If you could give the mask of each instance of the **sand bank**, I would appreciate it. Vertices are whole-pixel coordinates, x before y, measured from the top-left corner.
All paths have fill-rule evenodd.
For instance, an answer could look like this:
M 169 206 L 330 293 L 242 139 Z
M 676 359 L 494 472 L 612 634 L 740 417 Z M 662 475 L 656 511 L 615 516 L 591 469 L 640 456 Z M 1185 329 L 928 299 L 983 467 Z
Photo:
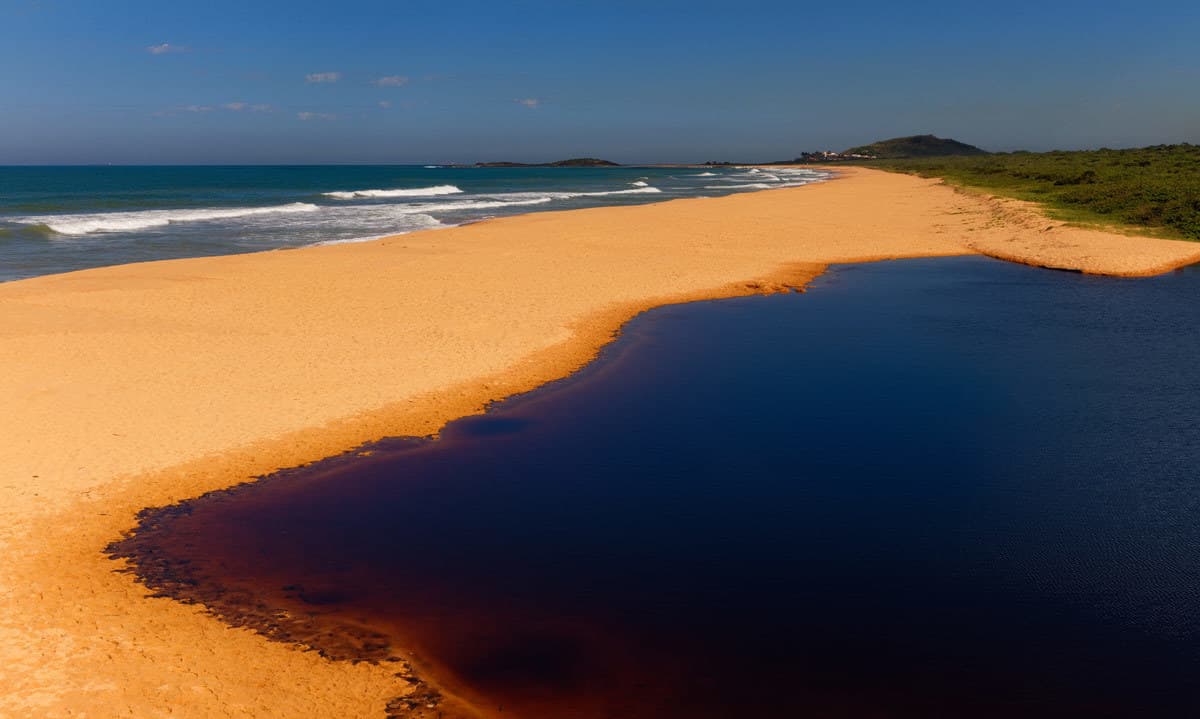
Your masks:
M 387 699 L 404 691 L 392 667 L 335 663 L 218 623 L 196 608 L 153 599 L 101 553 L 104 546 L 134 524 L 134 513 L 348 449 L 384 435 L 432 433 L 449 419 L 479 410 L 485 403 L 563 376 L 585 362 L 631 315 L 670 302 L 771 291 L 801 285 L 831 263 L 982 253 L 1033 264 L 1107 274 L 1146 275 L 1200 260 L 1200 245 L 1074 229 L 1048 220 L 1024 205 L 960 194 L 934 181 L 850 168 L 836 182 L 720 198 L 528 215 L 365 243 L 106 268 L 0 284 L 0 551 L 0 716 L 381 716 Z

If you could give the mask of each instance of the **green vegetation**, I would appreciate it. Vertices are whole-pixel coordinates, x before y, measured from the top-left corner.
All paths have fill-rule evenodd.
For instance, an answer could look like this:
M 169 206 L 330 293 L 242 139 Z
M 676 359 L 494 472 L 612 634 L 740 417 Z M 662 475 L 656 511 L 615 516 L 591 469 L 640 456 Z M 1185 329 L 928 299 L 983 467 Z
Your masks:
M 943 139 L 930 134 L 882 140 L 871 144 L 848 149 L 839 154 L 843 156 L 863 155 L 878 159 L 893 159 L 944 156 L 962 156 L 987 155 L 986 150 L 951 139 Z
M 949 183 L 1044 204 L 1058 219 L 1085 224 L 1128 225 L 1153 229 L 1162 236 L 1200 240 L 1200 145 L 1180 144 L 1121 150 L 1059 151 L 1041 153 L 1019 152 L 971 156 L 862 161 L 855 164 L 945 179 Z

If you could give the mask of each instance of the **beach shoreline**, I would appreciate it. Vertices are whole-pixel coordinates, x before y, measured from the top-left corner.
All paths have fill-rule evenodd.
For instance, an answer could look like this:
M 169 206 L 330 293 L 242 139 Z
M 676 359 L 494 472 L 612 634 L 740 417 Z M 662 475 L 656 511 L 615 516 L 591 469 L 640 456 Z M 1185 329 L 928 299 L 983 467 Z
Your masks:
M 385 665 L 339 663 L 226 626 L 197 606 L 152 599 L 102 551 L 135 525 L 139 510 L 176 502 L 353 449 L 383 436 L 432 436 L 447 422 L 571 373 L 591 360 L 631 316 L 660 305 L 801 288 L 829 264 L 978 253 L 1038 266 L 1117 276 L 1148 276 L 1200 260 L 1200 245 L 1068 227 L 1017 201 L 964 195 L 933 180 L 840 166 L 838 180 L 801 187 L 637 206 L 536 213 L 362 243 L 118 266 L 0 284 L 1 393 L 14 399 L 3 425 L 4 482 L 0 482 L 0 546 L 11 559 L 0 570 L 0 716 L 134 715 L 139 716 L 379 716 L 401 683 Z

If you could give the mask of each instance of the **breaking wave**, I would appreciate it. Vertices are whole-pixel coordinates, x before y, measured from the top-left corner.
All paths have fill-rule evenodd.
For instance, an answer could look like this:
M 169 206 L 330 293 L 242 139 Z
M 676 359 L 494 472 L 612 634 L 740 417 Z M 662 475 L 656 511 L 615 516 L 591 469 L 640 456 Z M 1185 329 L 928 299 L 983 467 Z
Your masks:
M 578 192 L 548 193 L 556 196 L 565 198 L 580 197 L 593 197 L 617 195 L 630 194 L 646 194 L 661 193 L 661 190 L 655 187 L 647 186 L 639 186 L 633 189 L 607 191 L 587 192 Z
M 745 184 L 708 185 L 705 186 L 705 189 L 725 190 L 726 189 L 768 189 L 778 186 L 765 183 L 747 183 Z
M 463 193 L 461 189 L 453 185 L 439 185 L 430 187 L 401 189 L 374 189 L 324 192 L 323 195 L 337 199 L 348 200 L 353 199 L 376 198 L 412 197 L 435 196 Z
M 530 199 L 506 201 L 470 200 L 455 202 L 420 204 L 396 207 L 394 211 L 400 214 L 410 214 L 434 212 L 443 212 L 464 211 L 526 205 L 535 205 L 551 202 L 555 198 L 544 195 Z
M 448 228 L 456 225 L 443 223 L 429 215 L 421 213 L 407 215 L 408 222 L 404 225 L 386 233 L 367 236 L 344 238 L 315 242 L 310 246 L 323 246 L 367 242 L 392 236 L 406 234 L 422 230 Z
M 16 218 L 21 222 L 33 225 L 42 225 L 59 235 L 80 235 L 105 232 L 126 232 L 166 226 L 175 223 L 207 221 L 277 213 L 298 213 L 320 211 L 319 207 L 313 204 L 298 202 L 285 205 L 266 207 L 186 210 L 182 209 L 48 216 Z

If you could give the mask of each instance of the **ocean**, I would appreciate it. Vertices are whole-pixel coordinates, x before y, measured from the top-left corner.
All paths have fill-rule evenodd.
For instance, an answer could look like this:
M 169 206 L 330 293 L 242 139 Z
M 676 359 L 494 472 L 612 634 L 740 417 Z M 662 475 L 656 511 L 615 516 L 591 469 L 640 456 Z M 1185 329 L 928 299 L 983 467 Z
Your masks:
M 452 226 L 492 217 L 539 211 L 648 203 L 680 198 L 712 196 L 805 184 L 829 178 L 829 173 L 798 168 L 670 167 L 562 168 L 491 168 L 371 165 L 367 166 L 138 166 L 0 167 L 0 281 L 141 261 L 250 252 L 318 244 L 364 241 L 394 234 Z

